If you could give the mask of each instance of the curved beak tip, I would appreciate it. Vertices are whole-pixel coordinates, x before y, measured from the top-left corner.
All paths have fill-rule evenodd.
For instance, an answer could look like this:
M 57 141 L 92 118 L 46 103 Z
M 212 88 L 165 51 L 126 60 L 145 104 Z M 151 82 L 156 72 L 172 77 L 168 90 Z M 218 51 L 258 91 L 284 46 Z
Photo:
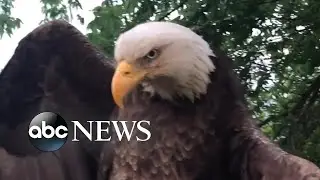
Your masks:
M 123 103 L 123 99 L 131 89 L 135 87 L 145 75 L 145 72 L 140 70 L 135 69 L 133 66 L 124 61 L 117 66 L 117 67 L 112 80 L 112 86 L 111 84 L 113 98 L 115 102 L 119 108 L 123 108 L 124 107 Z

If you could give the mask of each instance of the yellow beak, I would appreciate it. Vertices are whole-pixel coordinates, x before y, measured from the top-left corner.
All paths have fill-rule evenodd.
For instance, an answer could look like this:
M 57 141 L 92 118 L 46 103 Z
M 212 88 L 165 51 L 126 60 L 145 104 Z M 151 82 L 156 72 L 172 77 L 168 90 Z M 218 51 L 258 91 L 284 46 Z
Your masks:
M 122 61 L 117 67 L 112 80 L 112 86 L 111 84 L 113 98 L 116 104 L 121 108 L 123 108 L 123 98 L 143 79 L 146 73 L 147 72 L 138 69 L 124 61 Z

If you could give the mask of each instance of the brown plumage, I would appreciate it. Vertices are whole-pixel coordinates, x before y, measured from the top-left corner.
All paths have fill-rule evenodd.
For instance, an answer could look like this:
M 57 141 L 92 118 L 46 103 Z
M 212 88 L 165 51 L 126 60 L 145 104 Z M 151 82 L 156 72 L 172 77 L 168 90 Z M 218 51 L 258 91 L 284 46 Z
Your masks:
M 86 180 L 97 179 L 97 161 L 99 157 L 100 145 L 83 140 L 79 143 L 68 142 L 58 151 L 54 153 L 41 153 L 30 144 L 27 133 L 27 128 L 32 118 L 39 113 L 45 111 L 58 112 L 64 119 L 71 120 L 108 119 L 114 106 L 109 85 L 114 70 L 103 54 L 89 43 L 85 37 L 74 27 L 63 21 L 52 21 L 37 28 L 20 41 L 12 57 L 0 75 L 0 174 L 0 180 L 20 180 L 24 179 L 43 180 Z
M 266 138 L 256 126 L 249 113 L 239 81 L 233 71 L 231 60 L 214 49 L 212 55 L 205 47 L 202 51 L 211 57 L 203 61 L 206 65 L 193 64 L 195 68 L 209 73 L 201 73 L 193 76 L 193 66 L 184 65 L 181 58 L 178 66 L 170 66 L 176 58 L 170 58 L 173 53 L 168 53 L 164 57 L 165 49 L 161 49 L 162 55 L 152 61 L 134 57 L 129 61 L 133 66 L 137 62 L 141 62 L 139 68 L 145 70 L 152 69 L 152 73 L 143 74 L 147 77 L 127 92 L 121 100 L 117 99 L 120 95 L 111 90 L 113 80 L 115 87 L 119 85 L 113 78 L 114 70 L 103 55 L 87 41 L 85 37 L 69 24 L 62 21 L 53 21 L 37 28 L 21 41 L 9 63 L 0 75 L 0 118 L 1 128 L 5 129 L 0 135 L 0 179 L 13 180 L 28 178 L 45 180 L 70 179 L 84 180 L 88 179 L 135 180 L 153 179 L 158 180 L 227 180 L 231 179 L 250 180 L 291 180 L 320 179 L 319 169 L 309 161 L 286 153 Z M 83 140 L 78 143 L 69 142 L 55 154 L 61 157 L 56 158 L 53 153 L 38 152 L 30 145 L 24 130 L 33 116 L 45 110 L 56 112 L 68 120 L 108 119 L 113 111 L 117 111 L 112 99 L 112 93 L 117 103 L 124 106 L 115 118 L 121 120 L 151 120 L 151 139 L 145 142 L 125 141 L 117 143 L 115 149 L 108 143 L 94 143 Z M 141 52 L 127 46 L 129 54 L 120 53 L 127 47 L 123 46 L 115 52 L 117 62 L 125 62 L 125 58 L 120 60 L 117 52 L 124 57 L 131 57 L 130 52 Z M 196 86 L 179 83 L 187 77 L 203 80 L 206 86 L 200 83 Z M 171 73 L 170 69 L 179 68 L 189 68 L 188 71 Z M 151 31 L 148 40 L 141 36 L 145 43 L 155 36 Z M 203 74 L 208 74 L 209 82 Z M 154 62 L 156 66 L 148 65 Z M 195 91 L 186 88 L 195 88 Z M 170 87 L 165 82 L 170 82 Z M 100 171 L 104 176 L 99 176 Z

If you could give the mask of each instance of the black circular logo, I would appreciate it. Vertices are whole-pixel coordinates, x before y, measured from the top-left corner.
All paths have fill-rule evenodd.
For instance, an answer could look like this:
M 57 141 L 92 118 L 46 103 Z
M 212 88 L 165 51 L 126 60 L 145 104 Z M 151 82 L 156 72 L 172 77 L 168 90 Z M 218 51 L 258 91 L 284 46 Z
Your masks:
M 51 112 L 43 112 L 34 117 L 30 123 L 28 132 L 30 141 L 33 146 L 42 151 L 51 152 L 51 151 L 55 151 L 59 149 L 66 143 L 68 136 L 68 127 L 66 122 L 62 117 L 55 113 Z

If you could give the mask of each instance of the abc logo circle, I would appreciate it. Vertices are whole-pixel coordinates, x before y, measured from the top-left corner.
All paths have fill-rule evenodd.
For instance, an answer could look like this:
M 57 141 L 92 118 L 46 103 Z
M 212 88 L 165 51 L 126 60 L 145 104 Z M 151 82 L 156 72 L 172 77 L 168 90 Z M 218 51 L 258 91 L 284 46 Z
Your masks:
M 34 117 L 30 123 L 28 133 L 31 144 L 35 147 L 41 151 L 52 152 L 50 151 L 55 151 L 61 148 L 66 142 L 68 138 L 68 127 L 66 122 L 62 117 L 55 113 L 51 112 L 43 112 Z

